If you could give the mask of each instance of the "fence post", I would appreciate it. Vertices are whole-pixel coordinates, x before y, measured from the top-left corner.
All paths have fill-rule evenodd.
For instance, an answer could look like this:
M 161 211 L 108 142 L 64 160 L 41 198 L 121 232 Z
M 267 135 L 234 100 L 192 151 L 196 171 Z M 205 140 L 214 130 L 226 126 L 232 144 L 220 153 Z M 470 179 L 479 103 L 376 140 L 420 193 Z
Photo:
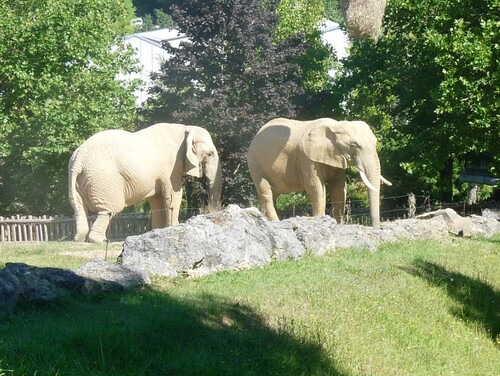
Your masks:
M 425 211 L 427 212 L 430 212 L 431 210 L 431 206 L 430 197 L 428 196 L 426 196 L 424 200 L 424 204 L 422 204 L 426 207 Z
M 350 223 L 352 210 L 352 204 L 351 200 L 347 200 L 345 206 L 344 210 L 345 216 L 344 214 L 345 219 L 345 223 L 348 224 Z
M 411 192 L 408 196 L 408 217 L 411 218 L 415 218 L 416 210 L 416 198 L 414 194 L 412 193 Z

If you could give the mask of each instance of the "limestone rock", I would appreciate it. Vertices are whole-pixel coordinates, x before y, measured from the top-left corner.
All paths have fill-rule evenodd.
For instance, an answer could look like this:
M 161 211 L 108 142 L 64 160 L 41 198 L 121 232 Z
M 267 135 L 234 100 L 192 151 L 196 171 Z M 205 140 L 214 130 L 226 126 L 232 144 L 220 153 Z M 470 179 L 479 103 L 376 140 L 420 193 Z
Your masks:
M 225 270 L 237 270 L 265 265 L 274 260 L 299 259 L 307 251 L 317 255 L 322 255 L 329 251 L 346 248 L 359 248 L 375 251 L 379 244 L 385 242 L 394 242 L 401 239 L 436 238 L 446 237 L 451 234 L 470 236 L 500 232 L 500 223 L 496 219 L 481 217 L 462 218 L 450 209 L 426 214 L 418 218 L 383 223 L 380 229 L 357 225 L 338 225 L 334 219 L 328 216 L 318 217 L 296 217 L 276 222 L 270 222 L 255 208 L 242 209 L 234 205 L 230 205 L 220 212 L 195 217 L 183 224 L 150 232 L 140 236 L 133 236 L 126 239 L 120 259 L 123 265 L 134 270 L 170 277 L 181 275 L 194 276 L 201 276 Z
M 334 233 L 334 229 L 338 227 L 336 220 L 328 216 L 320 217 L 294 217 L 278 222 L 270 222 L 270 226 L 276 231 L 280 231 L 288 237 L 288 242 L 296 245 L 294 248 L 286 250 L 285 258 L 297 258 L 301 256 L 305 250 L 317 255 L 324 255 L 327 251 L 335 248 L 336 242 Z
M 0 312 L 3 310 L 12 311 L 14 308 L 20 293 L 20 283 L 16 276 L 8 269 L 2 269 L 0 272 Z
M 148 275 L 119 265 L 110 263 L 100 259 L 91 259 L 84 264 L 80 268 L 76 270 L 76 274 L 86 279 L 84 287 L 84 290 L 89 292 L 98 291 L 119 291 L 126 290 L 131 288 L 145 285 L 151 283 Z
M 43 303 L 53 301 L 70 294 L 120 291 L 147 283 L 147 279 L 138 272 L 100 260 L 90 260 L 76 271 L 61 268 L 41 267 L 31 266 L 24 263 L 6 263 L 4 269 L 0 270 L 0 309 L 12 311 L 20 298 L 27 303 Z
M 476 216 L 466 217 L 462 217 L 456 213 L 453 209 L 448 208 L 427 213 L 417 216 L 417 219 L 423 219 L 432 220 L 436 218 L 442 218 L 446 224 L 449 232 L 455 235 L 467 237 L 480 236 L 490 236 L 499 228 L 498 223 L 494 218 Z
M 229 205 L 225 210 L 215 213 L 193 217 L 184 224 L 155 230 L 140 236 L 128 237 L 124 244 L 124 249 L 120 257 L 122 265 L 135 270 L 144 269 L 150 273 L 163 276 L 174 277 L 178 275 L 201 276 L 224 270 L 235 270 L 266 265 L 274 258 L 283 259 L 283 251 L 289 246 L 296 248 L 298 244 L 277 235 L 268 222 L 256 208 L 242 209 L 235 205 Z

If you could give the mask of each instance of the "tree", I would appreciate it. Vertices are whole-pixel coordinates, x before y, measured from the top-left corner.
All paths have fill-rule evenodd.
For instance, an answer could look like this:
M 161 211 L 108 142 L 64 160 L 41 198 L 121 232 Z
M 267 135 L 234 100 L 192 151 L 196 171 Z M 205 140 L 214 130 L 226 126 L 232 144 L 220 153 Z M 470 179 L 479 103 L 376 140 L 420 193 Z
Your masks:
M 109 2 L 104 0 L 83 1 L 35 0 L 20 0 L 15 2 L 0 2 L 0 11 L 0 100 L 0 208 L 2 212 L 51 213 L 71 212 L 67 199 L 67 164 L 72 151 L 86 138 L 98 131 L 106 128 L 131 126 L 134 118 L 135 102 L 132 92 L 133 88 L 116 79 L 117 74 L 130 72 L 134 64 L 131 52 L 120 42 L 122 34 L 132 31 L 130 21 L 134 17 L 130 1 Z
M 444 201 L 450 201 L 455 195 L 464 199 L 466 192 L 456 178 L 469 154 L 489 154 L 492 158 L 491 172 L 500 175 L 500 126 L 499 119 L 500 107 L 499 94 L 500 80 L 498 39 L 500 41 L 500 3 L 496 0 L 461 1 L 443 0 L 425 0 L 417 2 L 406 0 L 395 0 L 388 3 L 383 35 L 376 45 L 370 41 L 354 41 L 343 78 L 337 81 L 337 89 L 344 94 L 345 112 L 349 118 L 362 118 L 374 126 L 381 140 L 383 161 L 390 170 L 388 174 L 399 189 L 426 192 Z
M 340 0 L 325 0 L 324 2 L 325 12 L 326 18 L 335 22 L 342 24 L 344 23 L 340 10 Z
M 281 0 L 277 8 L 279 20 L 275 33 L 275 40 L 280 41 L 298 34 L 303 34 L 308 46 L 306 52 L 301 58 L 297 60 L 302 69 L 304 84 L 304 89 L 314 94 L 328 89 L 329 85 L 329 70 L 334 65 L 333 52 L 321 39 L 320 25 L 325 19 L 325 5 L 323 0 Z
M 160 9 L 154 9 L 153 15 L 149 14 L 143 15 L 142 20 L 143 18 L 143 23 L 139 29 L 139 31 L 144 32 L 153 30 L 157 28 L 170 28 L 174 27 L 173 20 L 169 14 Z
M 224 183 L 223 194 L 225 203 L 248 203 L 253 195 L 253 188 L 247 168 L 245 156 L 249 143 L 259 128 L 274 117 L 294 117 L 298 112 L 298 101 L 302 94 L 302 72 L 296 60 L 304 54 L 307 46 L 300 34 L 277 42 L 273 40 L 278 19 L 276 11 L 278 0 L 210 0 L 188 0 L 171 8 L 174 21 L 189 40 L 176 49 L 166 44 L 166 49 L 174 56 L 163 65 L 161 74 L 156 77 L 156 84 L 152 91 L 153 97 L 148 103 L 148 118 L 152 121 L 170 121 L 197 125 L 207 128 L 212 134 L 222 160 Z

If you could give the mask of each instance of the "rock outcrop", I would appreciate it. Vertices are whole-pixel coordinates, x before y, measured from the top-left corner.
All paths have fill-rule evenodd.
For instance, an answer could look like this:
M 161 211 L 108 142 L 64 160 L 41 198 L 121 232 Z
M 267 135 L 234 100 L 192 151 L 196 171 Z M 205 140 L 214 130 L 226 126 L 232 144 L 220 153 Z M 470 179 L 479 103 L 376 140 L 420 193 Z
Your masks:
M 401 239 L 414 239 L 428 237 L 445 237 L 451 234 L 461 236 L 489 236 L 500 231 L 500 223 L 497 217 L 491 216 L 487 217 L 475 216 L 464 218 L 450 209 L 425 214 L 416 218 L 383 223 L 380 229 L 357 225 L 338 225 L 334 219 L 328 216 L 314 218 L 308 217 L 296 217 L 277 222 L 270 222 L 255 208 L 242 209 L 235 205 L 231 205 L 220 212 L 195 217 L 177 226 L 154 230 L 143 235 L 127 237 L 123 251 L 119 258 L 123 266 L 142 272 L 170 277 L 181 275 L 194 276 L 202 276 L 224 270 L 235 270 L 266 265 L 273 260 L 298 259 L 306 252 L 321 255 L 328 251 L 345 248 L 360 248 L 374 250 L 381 242 L 394 242 Z
M 65 295 L 80 293 L 86 294 L 123 291 L 131 287 L 143 285 L 150 281 L 144 273 L 139 272 L 101 260 L 92 259 L 75 271 L 60 268 L 40 267 L 31 266 L 24 263 L 6 263 L 5 267 L 0 271 L 0 311 L 12 311 L 19 300 L 28 303 L 42 303 L 56 300 Z
M 46 268 L 31 266 L 21 263 L 8 263 L 0 271 L 0 311 L 11 311 L 19 300 L 29 303 L 53 301 L 63 295 L 79 293 L 86 294 L 119 291 L 149 283 L 149 274 L 171 277 L 182 275 L 197 277 L 225 270 L 236 270 L 263 266 L 275 260 L 298 259 L 307 252 L 318 255 L 344 248 L 359 248 L 374 251 L 381 242 L 394 242 L 402 239 L 435 238 L 453 236 L 489 236 L 500 232 L 500 213 L 488 211 L 482 216 L 461 217 L 450 208 L 424 214 L 416 218 L 383 223 L 379 229 L 357 225 L 338 225 L 334 219 L 328 216 L 318 217 L 296 217 L 277 222 L 270 222 L 255 208 L 242 209 L 232 204 L 220 212 L 197 216 L 180 225 L 151 231 L 143 235 L 128 237 L 116 264 L 96 259 L 90 260 L 76 271 L 56 268 Z

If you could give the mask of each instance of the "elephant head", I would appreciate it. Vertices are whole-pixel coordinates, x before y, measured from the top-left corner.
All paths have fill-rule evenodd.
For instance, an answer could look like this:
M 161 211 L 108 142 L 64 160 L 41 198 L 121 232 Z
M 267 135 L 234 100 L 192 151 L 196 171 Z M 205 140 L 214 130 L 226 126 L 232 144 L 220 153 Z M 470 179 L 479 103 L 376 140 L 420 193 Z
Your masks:
M 302 147 L 304 152 L 312 161 L 324 164 L 340 169 L 345 169 L 350 165 L 355 165 L 359 170 L 360 175 L 368 190 L 371 220 L 374 227 L 380 227 L 379 201 L 380 197 L 380 182 L 391 185 L 381 174 L 380 165 L 376 146 L 377 140 L 370 128 L 364 121 L 333 121 L 329 118 L 329 121 L 320 122 L 320 125 L 314 127 L 304 134 L 302 141 Z
M 200 127 L 190 126 L 186 133 L 186 155 L 185 162 L 186 174 L 194 177 L 206 179 L 209 194 L 207 211 L 211 212 L 220 209 L 221 203 L 222 171 L 218 154 L 208 131 Z

